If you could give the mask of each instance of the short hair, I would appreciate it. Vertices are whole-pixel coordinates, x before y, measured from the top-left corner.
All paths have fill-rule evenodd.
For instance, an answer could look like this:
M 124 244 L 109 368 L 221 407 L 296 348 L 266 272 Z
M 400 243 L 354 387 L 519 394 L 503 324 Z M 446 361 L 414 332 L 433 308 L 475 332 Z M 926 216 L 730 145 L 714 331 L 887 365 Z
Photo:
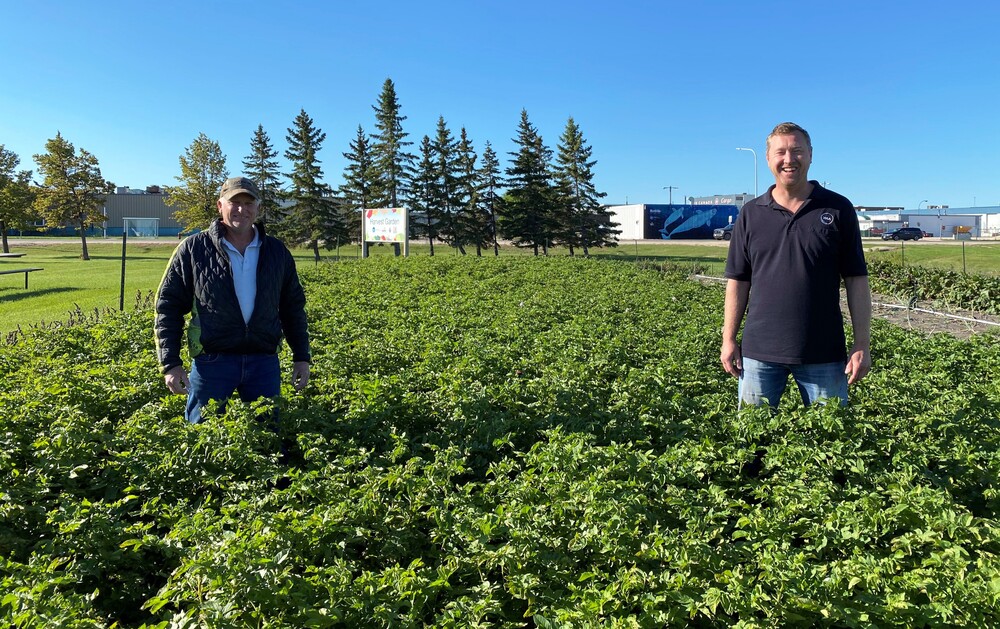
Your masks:
M 792 122 L 782 122 L 774 127 L 771 133 L 767 136 L 766 143 L 766 148 L 769 149 L 771 138 L 777 135 L 789 135 L 797 132 L 803 135 L 810 149 L 811 149 L 811 139 L 809 133 L 803 128 L 797 124 Z

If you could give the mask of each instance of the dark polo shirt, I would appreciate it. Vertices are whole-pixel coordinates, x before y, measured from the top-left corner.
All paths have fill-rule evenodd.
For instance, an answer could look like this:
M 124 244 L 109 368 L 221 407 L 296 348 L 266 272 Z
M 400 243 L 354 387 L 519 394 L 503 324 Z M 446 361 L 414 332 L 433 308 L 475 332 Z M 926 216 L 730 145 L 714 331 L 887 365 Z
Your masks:
M 813 182 L 814 189 L 804 205 L 794 214 L 776 203 L 772 196 L 773 185 L 767 192 L 743 206 L 733 228 L 725 272 L 726 278 L 752 282 L 741 346 L 743 356 L 763 361 L 791 364 L 807 364 L 846 361 L 846 342 L 840 306 L 841 277 L 867 275 L 856 211 L 848 199 Z

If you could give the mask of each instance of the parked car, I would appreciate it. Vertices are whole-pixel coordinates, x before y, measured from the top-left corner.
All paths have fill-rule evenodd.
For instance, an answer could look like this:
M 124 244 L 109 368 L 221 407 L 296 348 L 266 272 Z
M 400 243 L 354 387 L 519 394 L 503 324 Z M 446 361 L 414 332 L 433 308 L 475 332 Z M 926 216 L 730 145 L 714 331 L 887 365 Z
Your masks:
M 882 235 L 882 240 L 892 240 L 896 241 L 901 240 L 918 240 L 923 237 L 924 233 L 921 229 L 912 227 L 900 227 L 887 232 Z
M 713 235 L 714 239 L 721 240 L 731 240 L 732 232 L 734 224 L 730 224 L 722 228 L 718 228 L 713 231 Z

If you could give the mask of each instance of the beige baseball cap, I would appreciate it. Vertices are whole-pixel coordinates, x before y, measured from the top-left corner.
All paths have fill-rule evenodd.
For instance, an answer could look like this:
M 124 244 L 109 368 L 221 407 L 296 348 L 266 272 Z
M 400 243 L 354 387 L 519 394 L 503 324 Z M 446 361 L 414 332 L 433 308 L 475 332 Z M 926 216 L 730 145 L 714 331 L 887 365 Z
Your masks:
M 261 197 L 260 193 L 255 183 L 247 177 L 233 177 L 226 180 L 221 188 L 220 195 L 220 199 L 227 200 L 231 199 L 235 195 L 243 193 L 251 195 L 255 200 L 259 201 Z

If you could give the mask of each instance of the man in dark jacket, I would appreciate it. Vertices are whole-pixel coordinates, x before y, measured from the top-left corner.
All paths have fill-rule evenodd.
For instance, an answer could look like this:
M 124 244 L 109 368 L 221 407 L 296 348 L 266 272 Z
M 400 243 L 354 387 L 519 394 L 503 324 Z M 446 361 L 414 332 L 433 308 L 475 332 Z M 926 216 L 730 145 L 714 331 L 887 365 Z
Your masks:
M 305 387 L 310 377 L 310 357 L 304 295 L 291 254 L 280 241 L 265 234 L 262 226 L 254 224 L 260 200 L 259 188 L 249 179 L 235 176 L 223 184 L 217 206 L 220 215 L 207 230 L 186 238 L 176 249 L 169 262 L 157 294 L 154 329 L 158 358 L 167 386 L 172 393 L 189 395 L 185 416 L 192 424 L 201 421 L 201 409 L 212 399 L 223 402 L 237 391 L 244 402 L 280 394 L 279 345 L 284 336 L 292 351 L 293 364 L 292 383 L 297 391 Z M 185 315 L 191 314 L 187 335 L 192 365 L 189 377 L 180 357 Z

